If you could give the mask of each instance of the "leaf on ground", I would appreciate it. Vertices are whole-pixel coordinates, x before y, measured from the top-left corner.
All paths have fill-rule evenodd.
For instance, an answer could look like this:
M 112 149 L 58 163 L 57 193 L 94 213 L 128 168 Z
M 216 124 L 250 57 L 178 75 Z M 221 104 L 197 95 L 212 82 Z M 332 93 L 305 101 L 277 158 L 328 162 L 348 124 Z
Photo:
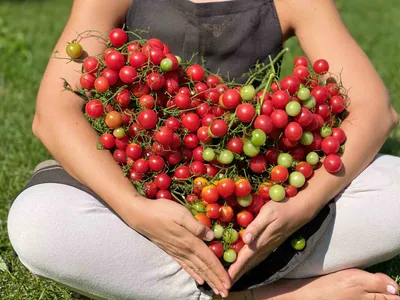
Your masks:
M 3 272 L 9 272 L 8 266 L 7 265 L 1 256 L 0 257 L 0 271 Z

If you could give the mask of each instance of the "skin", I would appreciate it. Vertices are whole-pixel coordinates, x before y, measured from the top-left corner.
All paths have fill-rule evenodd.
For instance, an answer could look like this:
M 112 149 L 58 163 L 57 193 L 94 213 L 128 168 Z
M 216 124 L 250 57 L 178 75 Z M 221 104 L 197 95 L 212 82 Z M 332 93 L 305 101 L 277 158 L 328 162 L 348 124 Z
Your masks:
M 103 199 L 135 230 L 143 234 L 168 253 L 199 283 L 207 282 L 218 295 L 227 296 L 230 286 L 246 271 L 262 259 L 285 240 L 289 234 L 311 220 L 330 199 L 337 194 L 369 164 L 397 122 L 397 115 L 391 106 L 386 89 L 367 57 L 348 33 L 341 20 L 332 0 L 275 0 L 284 39 L 296 34 L 306 54 L 312 62 L 322 56 L 329 61 L 331 73 L 342 73 L 343 85 L 351 88 L 349 95 L 351 99 L 350 116 L 342 127 L 347 134 L 346 152 L 342 157 L 345 168 L 339 176 L 333 176 L 320 168 L 309 182 L 309 187 L 292 200 L 268 204 L 245 232 L 253 235 L 253 242 L 245 238 L 247 245 L 239 255 L 237 262 L 226 272 L 219 261 L 201 240 L 211 240 L 210 230 L 196 221 L 185 208 L 171 201 L 150 201 L 137 194 L 130 182 L 124 176 L 108 151 L 97 151 L 96 146 L 98 137 L 81 112 L 83 101 L 71 93 L 65 93 L 59 77 L 63 77 L 74 86 L 79 84 L 78 63 L 65 64 L 64 60 L 50 59 L 40 87 L 32 129 L 49 151 L 72 176 L 93 190 Z M 387 284 L 393 284 L 397 291 L 397 285 L 387 276 L 376 277 L 363 271 L 351 270 L 358 273 L 352 277 L 359 288 L 355 289 L 348 288 L 347 274 L 338 273 L 313 280 L 283 281 L 253 291 L 253 299 L 294 299 L 303 297 L 312 291 L 312 295 L 324 292 L 320 285 L 343 283 L 341 291 L 344 296 L 337 295 L 337 289 L 324 295 L 330 299 L 373 299 L 369 295 L 384 293 Z M 123 22 L 131 0 L 75 0 L 68 23 L 54 49 L 64 49 L 67 42 L 76 38 L 76 32 L 82 32 L 90 28 L 106 33 Z M 103 52 L 105 47 L 93 39 L 83 39 L 81 44 L 90 56 Z M 238 293 L 231 299 L 244 299 L 245 294 Z M 293 285 L 299 287 L 293 292 Z M 363 285 L 361 278 L 368 282 Z M 81 148 L 77 152 L 75 145 Z M 324 185 L 328 180 L 330 185 Z M 370 286 L 364 289 L 365 284 Z

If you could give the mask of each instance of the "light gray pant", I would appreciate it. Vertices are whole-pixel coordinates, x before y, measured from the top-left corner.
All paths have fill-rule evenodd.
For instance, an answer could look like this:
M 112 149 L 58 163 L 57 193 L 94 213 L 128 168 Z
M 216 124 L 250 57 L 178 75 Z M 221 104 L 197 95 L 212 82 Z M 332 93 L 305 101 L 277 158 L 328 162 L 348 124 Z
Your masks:
M 193 280 L 175 261 L 159 248 L 127 226 L 116 216 L 93 197 L 73 187 L 59 184 L 49 183 L 31 187 L 21 193 L 11 207 L 8 222 L 8 229 L 11 242 L 22 263 L 35 274 L 51 279 L 78 290 L 108 299 L 133 299 L 148 300 L 152 299 L 175 300 L 210 299 L 197 289 Z M 300 266 L 287 276 L 287 278 L 302 278 L 330 273 L 339 270 L 354 267 L 366 267 L 389 259 L 400 254 L 400 158 L 389 156 L 380 156 L 337 197 L 337 216 L 313 252 Z

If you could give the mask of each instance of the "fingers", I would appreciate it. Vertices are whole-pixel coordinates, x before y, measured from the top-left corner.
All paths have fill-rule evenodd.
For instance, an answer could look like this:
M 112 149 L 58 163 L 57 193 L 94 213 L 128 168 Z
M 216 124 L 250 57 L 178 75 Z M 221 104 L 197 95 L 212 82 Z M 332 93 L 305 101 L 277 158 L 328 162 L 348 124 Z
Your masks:
M 201 285 L 204 284 L 204 280 L 196 273 L 194 271 L 192 266 L 189 267 L 189 264 L 184 262 L 182 259 L 175 256 L 172 257 L 181 265 L 181 266 L 191 277 Z
M 363 284 L 363 287 L 366 292 L 375 293 L 373 292 L 389 295 L 394 295 L 398 293 L 398 286 L 393 279 L 386 275 L 381 273 L 375 274 L 368 273 L 368 275 L 364 276 L 362 284 Z
M 229 267 L 228 272 L 229 275 L 233 282 L 237 281 L 247 270 L 246 266 L 247 266 L 249 262 L 254 256 L 255 255 L 255 251 L 251 249 L 246 245 L 241 249 L 241 250 L 235 262 Z
M 214 236 L 214 235 L 213 231 L 198 221 L 194 219 L 192 215 L 189 213 L 183 213 L 182 216 L 179 221 L 179 225 L 183 226 L 186 229 L 194 235 L 199 238 L 203 240 L 209 241 L 213 240 Z
M 246 229 L 242 239 L 245 244 L 252 244 L 257 238 L 273 220 L 272 217 L 273 210 L 268 207 L 265 207 L 265 209 L 263 208 L 258 215 L 250 224 Z
M 228 274 L 218 259 L 208 247 L 202 242 L 199 240 L 194 242 L 191 248 L 193 252 L 193 257 L 189 258 L 198 269 L 198 274 L 203 278 L 212 286 L 213 286 L 220 291 L 222 296 L 227 295 L 231 284 Z

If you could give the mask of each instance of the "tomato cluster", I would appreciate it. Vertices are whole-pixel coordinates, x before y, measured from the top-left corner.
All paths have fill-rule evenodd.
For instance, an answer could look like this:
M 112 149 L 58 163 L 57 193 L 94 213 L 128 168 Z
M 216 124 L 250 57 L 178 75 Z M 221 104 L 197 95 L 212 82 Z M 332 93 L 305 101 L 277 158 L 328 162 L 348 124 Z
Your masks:
M 244 244 L 241 238 L 244 230 L 255 218 L 265 203 L 271 200 L 278 201 L 295 196 L 322 163 L 329 173 L 339 172 L 342 167 L 340 156 L 346 137 L 340 125 L 346 114 L 346 96 L 343 87 L 332 77 L 328 77 L 329 65 L 325 59 L 318 60 L 311 66 L 305 57 L 296 57 L 292 75 L 279 80 L 271 67 L 267 69 L 269 73 L 256 89 L 250 82 L 244 85 L 224 82 L 220 76 L 212 74 L 198 64 L 183 63 L 180 57 L 171 54 L 168 46 L 158 39 L 140 39 L 128 42 L 128 33 L 121 29 L 114 29 L 109 36 L 109 48 L 101 55 L 84 59 L 80 81 L 82 89 L 73 91 L 86 99 L 85 114 L 99 134 L 101 149 L 108 149 L 125 174 L 141 194 L 150 199 L 164 198 L 179 202 L 186 206 L 197 220 L 213 230 L 215 239 L 209 245 L 211 250 L 228 264 L 234 262 L 238 253 Z M 305 247 L 304 239 L 292 241 L 293 247 L 299 251 Z

